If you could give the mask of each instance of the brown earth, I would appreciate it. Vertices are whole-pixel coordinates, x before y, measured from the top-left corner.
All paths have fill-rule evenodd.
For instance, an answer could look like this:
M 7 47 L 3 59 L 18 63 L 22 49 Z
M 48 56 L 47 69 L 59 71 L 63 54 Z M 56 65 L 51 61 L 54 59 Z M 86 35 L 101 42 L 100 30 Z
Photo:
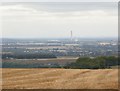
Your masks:
M 36 69 L 27 69 L 7 68 L 3 68 L 2 71 L 3 84 L 2 85 L 3 89 L 117 89 L 118 87 L 118 70 L 116 69 L 101 69 L 97 70 L 83 69 L 47 69 L 49 68 L 43 69 L 40 68 Z

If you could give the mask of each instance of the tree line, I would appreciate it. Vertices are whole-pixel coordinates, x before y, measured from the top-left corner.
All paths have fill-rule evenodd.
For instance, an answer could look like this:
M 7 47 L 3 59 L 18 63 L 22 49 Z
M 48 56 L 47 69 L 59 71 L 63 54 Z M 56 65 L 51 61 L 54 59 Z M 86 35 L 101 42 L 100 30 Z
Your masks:
M 19 61 L 15 62 L 8 62 L 4 61 L 2 62 L 2 66 L 5 68 L 58 68 L 73 69 L 101 69 L 112 68 L 112 66 L 119 66 L 120 64 L 120 57 L 112 56 L 101 56 L 93 58 L 87 57 L 82 57 L 78 58 L 75 62 L 64 64 L 66 65 L 61 66 L 60 64 L 56 63 L 50 65 L 46 65 L 43 63 L 26 63 L 28 64 L 24 63 L 19 62 L 21 61 L 17 62 Z M 17 56 L 19 55 L 14 56 L 16 55 L 12 56 L 10 55 L 9 57 L 24 59 L 26 58 L 27 59 L 44 58 L 55 58 L 57 57 L 51 54 L 47 55 L 49 54 L 42 55 L 44 54 L 39 55 L 41 54 L 37 55 L 39 54 L 35 55 L 37 54 L 28 54 L 30 55 L 25 54 L 24 56 L 22 55 Z M 2 56 L 2 57 L 6 58 L 6 55 Z M 8 58 L 8 55 L 7 56 Z
M 21 53 L 19 54 L 2 54 L 2 59 L 9 59 L 13 58 L 14 59 L 34 59 L 47 58 L 57 58 L 54 54 L 50 53 Z
M 112 68 L 110 67 L 120 65 L 120 61 L 119 63 L 120 59 L 119 57 L 111 56 L 101 56 L 99 57 L 92 58 L 88 57 L 85 57 L 79 58 L 75 61 L 77 62 L 73 62 L 65 65 L 64 68 L 79 69 L 99 69 Z

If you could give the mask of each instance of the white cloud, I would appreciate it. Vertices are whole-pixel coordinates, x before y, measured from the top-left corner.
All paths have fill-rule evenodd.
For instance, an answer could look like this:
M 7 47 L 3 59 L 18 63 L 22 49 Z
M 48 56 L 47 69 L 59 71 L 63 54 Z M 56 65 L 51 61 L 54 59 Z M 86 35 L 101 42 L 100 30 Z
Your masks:
M 51 16 L 63 16 L 61 17 L 66 16 L 89 16 L 87 15 L 91 16 L 95 16 L 100 15 L 98 16 L 102 15 L 100 16 L 104 15 L 103 16 L 109 15 L 109 16 L 113 14 L 114 12 L 117 16 L 117 13 L 112 11 L 113 12 L 109 11 L 105 11 L 104 9 L 102 10 L 98 9 L 92 10 L 82 10 L 72 11 L 74 10 L 70 11 L 64 12 L 66 11 L 62 12 L 57 11 L 55 12 L 53 11 L 49 12 L 51 11 L 47 11 L 40 9 L 38 10 L 33 7 L 26 6 L 24 5 L 17 4 L 15 5 L 1 5 L 0 7 L 0 11 L 2 11 L 2 15 L 5 16 L 34 16 L 32 15 L 36 16 L 34 15 L 38 16 L 42 16 L 40 17 L 44 16 L 42 17 L 48 16 L 46 17 Z M 54 8 L 56 8 L 55 6 Z
M 0 6 L 0 11 L 2 12 L 2 16 L 13 16 L 22 15 L 29 14 L 37 12 L 35 9 L 31 8 L 25 7 L 22 5 L 6 5 L 8 6 L 4 5 L 6 6 L 2 5 L 4 6 Z
M 110 37 L 117 36 L 117 30 L 118 32 L 117 25 L 117 10 L 113 11 L 113 10 L 100 9 L 84 10 L 75 10 L 77 11 L 71 10 L 70 12 L 70 10 L 66 12 L 64 10 L 63 12 L 58 10 L 58 11 L 45 10 L 41 9 L 42 8 L 37 9 L 33 6 L 23 5 L 17 4 L 15 5 L 4 5 L 0 6 L 0 10 L 2 11 L 2 20 L 3 36 L 6 37 L 69 37 L 69 31 L 72 30 L 73 30 L 74 34 L 74 36 L 79 37 L 101 37 L 106 36 Z

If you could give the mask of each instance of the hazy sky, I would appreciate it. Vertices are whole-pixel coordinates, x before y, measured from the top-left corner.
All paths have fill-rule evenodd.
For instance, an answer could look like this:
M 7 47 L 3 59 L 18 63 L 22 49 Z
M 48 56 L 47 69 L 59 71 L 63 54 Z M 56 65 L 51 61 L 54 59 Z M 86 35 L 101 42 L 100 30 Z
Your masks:
M 32 3 L 2 3 L 2 5 L 0 5 L 0 9 L 2 17 L 2 22 L 0 22 L 0 25 L 2 25 L 2 35 L 3 37 L 12 38 L 59 38 L 70 37 L 70 33 L 71 29 L 73 32 L 73 36 L 76 37 L 103 37 L 117 37 L 118 33 L 118 3 L 108 2 L 109 3 L 102 2 L 104 3 L 93 2 L 87 3 L 89 2 L 84 3 L 80 2 L 60 2 L 54 3 L 56 2 L 36 3 L 38 2 L 34 3 L 30 2 Z

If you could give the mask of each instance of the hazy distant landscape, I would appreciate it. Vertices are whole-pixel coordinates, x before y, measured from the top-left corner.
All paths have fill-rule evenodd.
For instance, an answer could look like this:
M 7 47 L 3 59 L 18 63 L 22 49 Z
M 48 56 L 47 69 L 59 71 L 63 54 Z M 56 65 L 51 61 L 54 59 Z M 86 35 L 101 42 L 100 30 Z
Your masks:
M 3 39 L 2 46 L 2 60 L 3 58 L 2 67 L 5 68 L 47 68 L 69 68 L 68 66 L 75 68 L 79 66 L 79 68 L 89 68 L 89 65 L 91 69 L 92 68 L 102 68 L 103 66 L 109 68 L 111 67 L 109 66 L 116 66 L 118 65 L 118 61 L 117 56 L 118 52 L 117 48 L 118 46 L 117 39 L 107 39 L 101 40 L 103 39 L 93 40 L 72 40 L 72 41 L 68 39 L 57 39 L 59 40 L 54 39 L 52 40 L 44 39 L 44 41 L 41 39 L 31 40 L 33 39 L 26 40 L 28 39 Z M 77 64 L 74 63 L 77 61 Z M 80 61 L 83 61 L 81 64 Z M 90 63 L 90 66 L 89 64 L 87 63 Z M 96 66 L 91 66 L 94 65 Z

